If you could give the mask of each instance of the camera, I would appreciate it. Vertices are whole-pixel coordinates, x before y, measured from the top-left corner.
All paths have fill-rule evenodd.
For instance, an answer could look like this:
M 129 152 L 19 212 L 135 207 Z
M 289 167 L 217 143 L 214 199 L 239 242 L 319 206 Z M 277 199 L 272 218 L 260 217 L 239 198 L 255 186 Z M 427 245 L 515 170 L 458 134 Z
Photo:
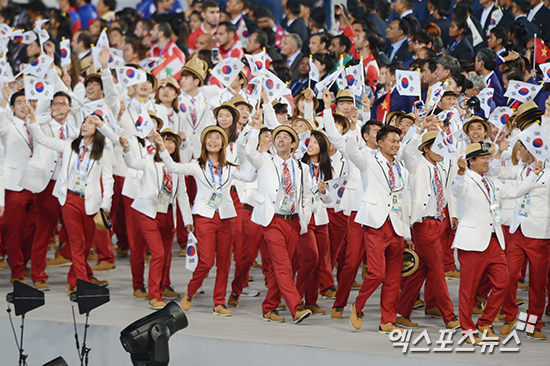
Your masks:
M 480 101 L 476 96 L 472 96 L 466 103 L 467 107 L 474 108 L 477 112 L 480 108 Z

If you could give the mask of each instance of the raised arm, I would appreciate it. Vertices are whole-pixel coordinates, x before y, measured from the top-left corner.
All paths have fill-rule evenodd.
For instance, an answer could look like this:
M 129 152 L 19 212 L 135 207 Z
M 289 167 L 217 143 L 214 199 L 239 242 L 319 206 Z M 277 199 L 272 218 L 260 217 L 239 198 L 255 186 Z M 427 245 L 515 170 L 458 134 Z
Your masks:
M 369 159 L 374 158 L 369 154 L 365 154 L 360 151 L 358 147 L 356 130 L 350 130 L 346 136 L 346 149 L 348 157 L 352 163 L 358 167 L 360 171 L 366 171 L 369 166 Z
M 114 181 L 112 173 L 113 150 L 112 146 L 108 143 L 106 143 L 101 160 L 103 161 L 102 174 L 103 199 L 101 206 L 104 210 L 111 211 L 111 206 L 112 198 L 114 191 Z
M 194 163 L 189 163 L 183 164 L 174 162 L 172 158 L 166 149 L 162 138 L 158 132 L 155 132 L 155 141 L 158 146 L 160 151 L 160 155 L 166 167 L 170 172 L 183 175 L 194 176 Z
M 259 138 L 260 130 L 255 127 L 250 133 L 249 138 L 246 145 L 246 156 L 249 162 L 258 170 L 263 166 L 264 162 L 264 158 L 261 153 L 257 151 L 258 142 Z
M 30 106 L 27 107 L 30 122 L 28 126 L 35 140 L 40 144 L 50 149 L 55 150 L 59 152 L 63 152 L 67 143 L 72 142 L 68 140 L 62 140 L 52 137 L 47 136 L 43 133 L 42 129 L 38 123 L 36 123 L 36 118 L 34 112 Z
M 451 189 L 451 193 L 456 197 L 464 197 L 467 192 L 467 188 L 465 184 L 465 174 L 467 167 L 467 163 L 464 156 L 460 156 L 457 163 L 458 165 L 458 171 L 456 176 L 452 184 Z

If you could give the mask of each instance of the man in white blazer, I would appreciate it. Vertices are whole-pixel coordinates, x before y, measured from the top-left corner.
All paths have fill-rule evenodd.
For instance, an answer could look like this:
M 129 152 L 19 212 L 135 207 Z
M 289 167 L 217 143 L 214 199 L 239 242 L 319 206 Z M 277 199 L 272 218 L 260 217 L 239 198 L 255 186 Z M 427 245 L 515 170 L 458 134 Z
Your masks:
M 265 322 L 279 321 L 280 317 L 277 312 L 277 307 L 280 301 L 281 293 L 293 317 L 295 323 L 299 323 L 311 315 L 311 310 L 302 307 L 301 299 L 292 276 L 292 258 L 296 249 L 296 243 L 300 234 L 305 233 L 312 213 L 312 181 L 307 166 L 291 157 L 291 153 L 297 148 L 298 136 L 290 126 L 279 126 L 273 131 L 272 138 L 276 155 L 271 155 L 267 152 L 261 153 L 257 150 L 260 126 L 256 124 L 250 134 L 246 149 L 246 154 L 249 161 L 258 170 L 258 187 L 252 217 L 252 221 L 263 227 L 264 237 L 270 254 L 272 265 L 268 279 L 268 292 L 262 305 Z
M 522 266 L 525 260 L 529 260 L 529 307 L 526 313 L 537 317 L 537 321 L 534 331 L 526 334 L 528 338 L 536 340 L 545 340 L 546 336 L 541 331 L 543 325 L 542 320 L 546 297 L 546 283 L 550 257 L 550 223 L 548 211 L 548 205 L 550 201 L 550 172 L 546 162 L 538 161 L 521 142 L 518 142 L 523 165 L 522 169 L 500 167 L 496 169 L 499 179 L 515 179 L 517 190 L 516 195 L 520 196 L 515 200 L 515 207 L 510 226 L 510 237 L 507 242 L 506 255 L 510 277 L 507 293 L 503 303 L 502 310 L 506 317 L 500 331 L 502 335 L 509 335 L 517 320 L 518 308 L 516 301 L 518 279 L 521 275 Z M 496 159 L 501 155 L 497 153 Z
M 410 316 L 422 286 L 425 280 L 430 286 L 447 329 L 457 329 L 460 324 L 454 312 L 454 307 L 449 295 L 444 273 L 444 249 L 446 245 L 447 238 L 444 234 L 448 222 L 457 217 L 456 207 L 453 206 L 454 201 L 451 196 L 450 187 L 445 184 L 452 173 L 441 163 L 442 157 L 430 151 L 439 131 L 422 132 L 429 126 L 424 122 L 405 147 L 403 155 L 405 166 L 411 175 L 411 212 L 412 234 L 416 251 L 420 258 L 420 266 L 414 274 L 402 280 L 402 289 L 397 308 L 398 315 L 397 324 L 405 328 L 418 328 L 418 324 L 411 322 Z
M 487 338 L 498 339 L 492 328 L 492 324 L 503 302 L 507 289 L 509 279 L 507 263 L 504 252 L 505 246 L 504 236 L 501 226 L 502 220 L 499 207 L 501 192 L 490 179 L 485 176 L 489 169 L 490 155 L 490 144 L 477 142 L 467 146 L 465 159 L 462 155 L 458 161 L 458 172 L 450 191 L 457 199 L 459 214 L 459 221 L 453 245 L 458 251 L 458 255 L 461 271 L 459 301 L 459 317 L 463 332 L 473 332 L 472 337 L 465 338 L 467 343 L 479 343 L 483 341 L 476 333 L 476 329 Z M 486 271 L 493 285 L 492 293 L 487 300 L 485 308 L 477 323 L 477 328 L 472 319 L 472 310 L 474 306 L 475 294 L 482 276 Z
M 32 280 L 36 288 L 45 291 L 49 290 L 48 276 L 45 272 L 46 257 L 51 236 L 61 214 L 61 206 L 56 198 L 52 194 L 57 179 L 59 175 L 63 154 L 36 143 L 35 151 L 26 168 L 20 181 L 20 185 L 35 194 L 36 218 L 36 230 L 32 245 L 31 262 Z M 50 113 L 38 121 L 45 135 L 62 140 L 73 140 L 78 134 L 74 127 L 67 122 L 70 118 L 72 99 L 66 92 L 58 91 L 50 102 Z
M 409 173 L 395 161 L 395 156 L 399 153 L 401 129 L 391 126 L 385 126 L 378 131 L 377 136 L 379 151 L 375 154 L 362 153 L 358 148 L 355 125 L 347 136 L 347 151 L 350 159 L 360 170 L 364 188 L 359 209 L 355 221 L 363 225 L 364 239 L 367 256 L 368 271 L 351 312 L 350 323 L 354 329 L 361 329 L 364 305 L 373 292 L 382 284 L 380 304 L 382 314 L 379 333 L 388 334 L 395 330 L 400 332 L 404 330 L 396 325 L 396 309 L 399 293 L 403 252 L 405 245 L 412 248 L 410 225 L 410 194 Z
M 10 260 L 11 278 L 11 283 L 17 280 L 26 284 L 24 277 L 24 268 L 30 257 L 31 249 L 35 228 L 35 210 L 33 193 L 20 185 L 21 178 L 33 154 L 34 146 L 33 138 L 27 124 L 28 116 L 26 112 L 27 105 L 24 90 L 15 93 L 9 98 L 9 87 L 5 84 L 2 91 L 4 99 L 0 108 L 0 135 L 5 151 L 4 169 L 5 177 L 5 206 L 9 216 L 4 216 L 1 221 L 2 225 L 2 240 L 5 244 L 5 249 Z M 11 111 L 6 108 L 9 100 Z

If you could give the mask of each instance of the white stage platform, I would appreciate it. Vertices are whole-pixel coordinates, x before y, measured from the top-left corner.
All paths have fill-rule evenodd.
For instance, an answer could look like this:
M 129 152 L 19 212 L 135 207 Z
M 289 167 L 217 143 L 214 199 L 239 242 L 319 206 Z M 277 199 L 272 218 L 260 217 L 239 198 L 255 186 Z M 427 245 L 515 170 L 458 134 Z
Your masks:
M 266 291 L 260 269 L 254 269 L 250 272 L 257 280 L 250 285 L 262 292 L 259 298 L 241 297 L 241 306 L 233 310 L 233 317 L 223 318 L 212 315 L 212 293 L 215 276 L 214 269 L 204 283 L 205 294 L 196 296 L 192 308 L 188 313 L 189 327 L 173 336 L 170 341 L 171 365 L 264 365 L 268 366 L 295 365 L 358 365 L 362 364 L 402 366 L 461 365 L 516 365 L 521 364 L 548 365 L 548 342 L 537 342 L 527 339 L 524 332 L 518 332 L 521 340 L 518 353 L 502 353 L 496 348 L 493 354 L 482 354 L 479 346 L 474 353 L 411 353 L 403 354 L 401 348 L 393 347 L 388 337 L 377 332 L 380 316 L 378 290 L 367 303 L 362 331 L 353 331 L 348 321 L 350 309 L 357 292 L 352 292 L 349 306 L 344 310 L 344 321 L 332 321 L 329 315 L 311 317 L 299 325 L 294 325 L 288 311 L 280 312 L 288 321 L 283 324 L 267 323 L 263 321 L 260 306 Z M 91 311 L 87 345 L 91 349 L 89 365 L 122 366 L 131 365 L 129 354 L 124 351 L 119 340 L 120 331 L 134 321 L 150 313 L 147 301 L 134 299 L 132 293 L 129 260 L 124 258 L 118 260 L 116 272 L 95 274 L 98 278 L 110 280 L 111 302 Z M 71 306 L 65 291 L 67 267 L 48 270 L 52 291 L 46 293 L 46 305 L 27 314 L 25 330 L 24 347 L 29 366 L 40 366 L 61 354 L 70 366 L 79 364 L 75 342 Z M 18 355 L 6 311 L 0 311 L 0 365 L 17 365 Z M 422 327 L 414 331 L 411 342 L 426 328 L 435 347 L 443 324 L 442 320 L 426 318 L 422 310 L 413 312 L 411 318 Z M 185 258 L 174 257 L 172 268 L 172 283 L 177 292 L 184 293 L 191 273 L 185 269 Z M 9 284 L 9 270 L 0 271 L 0 297 L 13 290 Z M 458 281 L 448 281 L 449 288 L 456 311 L 458 307 Z M 80 316 L 75 304 L 80 341 L 82 342 L 84 316 Z M 319 305 L 330 313 L 332 300 L 319 299 Z M 13 317 L 18 337 L 21 318 Z M 527 298 L 526 291 L 517 293 L 519 297 Z M 519 310 L 527 309 L 525 304 Z M 458 339 L 455 334 L 455 347 Z

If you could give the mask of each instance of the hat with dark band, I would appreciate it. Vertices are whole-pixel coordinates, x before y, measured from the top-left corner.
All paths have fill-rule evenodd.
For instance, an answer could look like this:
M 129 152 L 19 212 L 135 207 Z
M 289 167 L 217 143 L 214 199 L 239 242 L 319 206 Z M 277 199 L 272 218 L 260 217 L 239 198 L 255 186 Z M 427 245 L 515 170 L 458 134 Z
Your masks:
M 397 118 L 398 118 L 403 115 L 405 115 L 405 113 L 401 111 L 392 111 L 391 113 L 390 111 L 386 117 L 385 125 L 386 124 L 388 126 L 393 117 L 397 116 Z
M 176 143 L 176 149 L 178 149 L 181 145 L 182 141 L 181 137 L 177 134 L 170 128 L 168 127 L 159 134 L 163 137 L 167 135 L 171 136 L 175 138 L 177 142 Z
M 222 109 L 227 109 L 233 116 L 233 118 L 234 122 L 239 121 L 240 117 L 240 113 L 239 112 L 231 102 L 226 102 L 222 103 L 219 107 L 215 108 L 213 112 L 216 119 L 217 119 L 219 111 Z
M 454 96 L 458 97 L 460 95 L 457 93 L 448 85 L 444 92 L 442 97 L 447 96 Z
M 286 125 L 280 125 L 273 130 L 272 135 L 272 142 L 275 143 L 275 139 L 277 135 L 281 132 L 286 132 L 293 138 L 293 142 L 295 142 L 296 146 L 290 151 L 293 152 L 297 149 L 299 143 L 299 139 L 297 134 L 295 130 L 291 127 Z
M 229 142 L 228 136 L 225 130 L 222 128 L 218 126 L 212 125 L 214 126 L 209 126 L 204 129 L 201 135 L 201 144 L 204 144 L 207 135 L 211 132 L 217 132 L 221 134 L 224 142 L 223 148 L 228 145 L 228 140 Z
M 423 152 L 423 148 L 428 145 L 434 142 L 438 134 L 438 131 L 432 131 L 425 133 L 422 137 L 422 142 L 420 146 L 418 148 L 419 151 Z
M 408 249 L 404 249 L 403 253 L 402 268 L 402 272 L 401 277 L 407 277 L 415 273 L 419 266 L 419 257 L 416 252 L 412 250 L 407 248 Z
M 347 117 L 345 117 L 342 113 L 338 112 L 337 112 L 333 114 L 333 116 L 335 123 L 341 122 L 343 124 L 343 128 L 342 135 L 345 135 L 350 129 L 350 122 Z
M 158 129 L 158 131 L 162 130 L 163 124 L 163 122 L 161 118 L 157 116 L 155 112 L 151 110 L 149 110 L 148 113 L 150 117 L 151 118 L 156 120 L 158 125 L 157 131 Z
M 326 132 L 322 130 L 315 130 L 311 132 L 312 137 L 314 134 L 317 139 L 318 139 L 320 135 L 323 139 L 324 139 L 326 143 L 327 149 L 330 149 L 330 142 L 327 135 L 326 136 Z
M 230 101 L 235 107 L 240 104 L 245 105 L 247 106 L 250 112 L 252 112 L 254 107 L 246 101 L 242 95 L 238 95 L 235 97 Z
M 308 126 L 308 130 L 312 131 L 316 130 L 315 126 L 310 120 L 300 117 L 296 117 L 292 120 L 291 124 L 293 128 L 295 126 L 297 122 L 301 122 L 300 121 L 304 123 Z
M 305 91 L 308 89 L 304 90 L 300 93 L 294 97 L 294 105 L 297 106 L 300 99 L 305 98 Z M 318 110 L 317 109 L 319 106 L 319 101 L 318 99 L 314 97 L 313 100 L 314 106 L 314 110 Z
M 180 92 L 180 87 L 178 83 L 174 78 L 170 77 L 169 77 L 167 78 L 166 79 L 166 85 L 164 86 L 167 86 L 171 87 L 176 91 L 177 95 L 180 95 L 181 91 Z
M 489 138 L 491 131 L 491 127 L 489 123 L 484 119 L 478 116 L 473 116 L 471 119 L 464 123 L 463 128 L 463 130 L 467 135 L 468 131 L 468 127 L 473 123 L 482 123 L 485 129 L 485 134 L 484 139 L 485 139 Z
M 203 60 L 196 57 L 188 61 L 186 65 L 180 70 L 183 72 L 187 71 L 197 77 L 200 81 L 199 86 L 203 86 L 208 72 L 208 64 Z
M 342 89 L 340 90 L 339 90 L 336 96 L 335 102 L 337 103 L 340 101 L 349 101 L 354 102 L 355 100 L 354 96 L 349 89 Z
M 112 228 L 112 222 L 110 218 L 103 208 L 100 208 L 99 212 L 94 216 L 94 222 L 97 230 L 111 230 Z
M 490 153 L 491 144 L 486 142 L 479 142 L 468 145 L 466 148 L 466 160 L 468 160 L 478 156 L 488 155 L 492 153 Z

